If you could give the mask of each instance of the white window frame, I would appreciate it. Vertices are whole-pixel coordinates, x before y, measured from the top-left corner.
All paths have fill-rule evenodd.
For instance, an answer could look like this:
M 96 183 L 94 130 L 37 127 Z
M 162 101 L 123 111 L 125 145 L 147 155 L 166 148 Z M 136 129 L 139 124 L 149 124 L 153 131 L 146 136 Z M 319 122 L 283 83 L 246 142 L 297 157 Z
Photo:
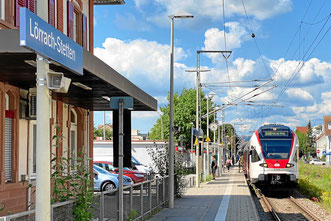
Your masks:
M 36 170 L 34 173 L 33 169 L 34 157 L 36 154 L 34 148 L 34 142 L 36 142 L 36 140 L 34 140 L 34 132 L 33 127 L 37 125 L 37 124 L 36 120 L 31 120 L 29 123 L 29 157 L 29 175 L 30 179 L 36 179 Z M 36 143 L 35 144 L 36 146 Z
M 5 145 L 5 150 L 4 154 L 5 158 L 5 163 L 4 161 L 5 169 L 4 171 L 5 175 L 5 182 L 12 182 L 13 180 L 13 148 L 13 143 L 11 140 L 11 152 L 9 153 L 11 158 L 10 163 L 10 173 L 11 171 L 10 179 L 7 179 L 6 174 L 7 173 L 6 168 L 7 161 L 6 160 L 6 144 Z M 6 92 L 5 94 L 5 111 L 10 110 L 9 108 L 10 104 L 10 98 L 8 94 Z M 5 127 L 5 141 L 6 139 L 6 125 Z M 11 129 L 11 133 L 12 133 L 13 127 L 12 125 Z M 11 134 L 11 138 L 12 140 L 12 136 Z M 5 142 L 6 143 L 6 140 Z
M 77 30 L 76 24 L 77 20 L 77 14 L 76 14 L 74 9 L 73 16 L 73 39 L 76 43 L 77 41 L 77 37 L 78 37 L 76 32 Z
M 0 0 L 0 19 L 5 20 L 5 0 Z
M 329 130 L 331 130 L 331 122 L 329 122 L 327 123 L 328 129 Z
M 74 164 L 72 163 L 75 163 L 77 158 L 77 131 L 78 133 L 77 126 L 77 114 L 75 110 L 73 109 L 71 109 L 70 116 L 70 149 L 71 166 L 73 169 Z M 71 113 L 73 113 L 75 119 L 74 120 L 71 117 L 72 116 Z M 75 137 L 72 137 L 72 132 L 75 132 Z M 74 148 L 72 144 L 73 139 L 75 141 L 74 144 Z

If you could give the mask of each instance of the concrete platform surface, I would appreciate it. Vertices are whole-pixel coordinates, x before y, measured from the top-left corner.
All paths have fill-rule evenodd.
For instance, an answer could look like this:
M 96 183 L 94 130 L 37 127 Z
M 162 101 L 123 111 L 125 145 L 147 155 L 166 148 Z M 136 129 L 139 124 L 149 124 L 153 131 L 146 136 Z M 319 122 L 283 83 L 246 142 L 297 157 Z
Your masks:
M 183 197 L 175 200 L 175 208 L 173 209 L 165 208 L 148 220 L 153 221 L 223 221 L 227 220 L 232 221 L 254 221 L 259 220 L 255 206 L 255 205 L 252 199 L 243 173 L 238 173 L 238 168 L 236 167 L 227 172 L 223 173 L 223 175 L 207 183 L 202 183 L 200 188 L 189 188 Z

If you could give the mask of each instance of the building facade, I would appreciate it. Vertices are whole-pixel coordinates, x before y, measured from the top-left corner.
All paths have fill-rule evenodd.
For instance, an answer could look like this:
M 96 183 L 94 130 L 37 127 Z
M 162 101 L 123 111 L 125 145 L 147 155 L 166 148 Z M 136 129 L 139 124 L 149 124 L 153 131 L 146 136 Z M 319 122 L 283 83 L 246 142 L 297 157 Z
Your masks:
M 324 132 L 325 136 L 326 150 L 326 160 L 329 165 L 331 165 L 331 116 L 324 116 Z
M 0 0 L 0 120 L 0 216 L 23 211 L 34 207 L 35 196 L 36 166 L 36 160 L 38 156 L 36 149 L 37 136 L 36 131 L 37 124 L 36 113 L 36 53 L 19 46 L 19 9 L 24 6 L 34 13 L 38 14 L 38 10 L 48 11 L 48 17 L 47 22 L 73 40 L 83 48 L 83 76 L 79 76 L 57 63 L 50 61 L 49 65 L 51 70 L 62 73 L 72 80 L 68 93 L 63 94 L 50 91 L 49 95 L 50 119 L 50 146 L 44 148 L 50 148 L 52 155 L 50 159 L 63 157 L 75 159 L 80 151 L 91 158 L 93 157 L 93 111 L 103 111 L 110 110 L 109 101 L 103 97 L 111 97 L 113 93 L 117 96 L 130 96 L 134 98 L 134 110 L 157 110 L 157 101 L 144 92 L 103 62 L 93 55 L 93 8 L 95 4 L 123 4 L 124 0 L 106 0 L 102 1 L 94 0 Z M 61 141 L 57 145 L 54 137 L 61 137 Z M 33 188 L 27 188 L 31 184 Z
M 1 126 L 0 131 L 1 140 L 0 149 L 0 204 L 3 208 L 0 215 L 4 215 L 8 213 L 14 213 L 26 210 L 29 206 L 33 209 L 35 197 L 34 192 L 34 187 L 28 188 L 29 183 L 35 187 L 36 173 L 36 159 L 38 156 L 36 152 L 36 87 L 28 88 L 15 86 L 4 81 L 0 81 L 0 108 L 1 112 L 0 119 Z M 44 10 L 48 11 L 48 23 L 62 32 L 84 48 L 89 51 L 93 52 L 93 1 L 87 0 L 44 0 L 49 4 L 44 4 L 45 8 L 37 8 L 37 0 L 0 0 L 0 28 L 16 30 L 20 27 L 19 9 L 24 6 L 34 13 L 38 10 Z M 77 153 L 82 152 L 88 155 L 92 156 L 93 149 L 89 149 L 92 140 L 90 131 L 93 131 L 93 113 L 86 109 L 78 106 L 71 105 L 58 99 L 50 97 L 50 124 L 51 138 L 55 135 L 64 137 L 57 148 L 54 139 L 50 141 L 50 145 L 52 156 L 71 158 L 77 158 Z

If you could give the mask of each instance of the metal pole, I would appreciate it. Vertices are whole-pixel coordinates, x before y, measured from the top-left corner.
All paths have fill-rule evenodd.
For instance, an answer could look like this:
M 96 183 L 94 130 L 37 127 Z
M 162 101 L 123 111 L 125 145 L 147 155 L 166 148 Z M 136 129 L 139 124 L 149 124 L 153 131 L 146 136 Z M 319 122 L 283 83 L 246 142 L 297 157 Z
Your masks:
M 199 57 L 199 53 L 197 53 L 197 62 L 196 87 L 196 128 L 198 131 L 196 134 L 196 138 L 198 141 L 199 137 L 198 139 L 199 134 L 198 134 L 200 130 L 199 125 L 199 76 L 200 72 Z M 199 176 L 199 143 L 196 147 L 196 187 L 198 188 L 200 187 Z
M 222 172 L 222 161 L 220 152 L 221 152 L 220 136 L 220 126 L 217 126 L 218 132 L 218 143 L 217 141 L 218 145 L 217 151 L 218 161 L 217 159 L 218 163 L 217 161 L 218 169 L 218 176 L 221 176 Z
M 104 110 L 104 113 L 103 118 L 104 116 L 103 123 L 103 140 L 106 140 L 106 127 L 105 129 L 106 124 L 105 115 L 106 115 Z
M 190 166 L 192 166 L 192 162 L 193 156 L 192 158 L 193 154 L 193 124 L 191 121 L 191 149 L 190 154 L 191 162 Z
M 119 203 L 119 221 L 123 221 L 123 178 L 123 134 L 123 123 L 124 109 L 123 111 L 124 104 L 123 99 L 119 99 L 119 161 L 118 159 L 119 165 Z
M 207 95 L 207 138 L 209 138 L 209 98 Z M 209 160 L 209 140 L 207 143 L 207 155 L 206 153 L 207 159 L 207 168 L 206 172 L 208 176 L 210 173 L 209 167 L 210 169 Z
M 173 96 L 174 72 L 174 64 L 173 66 L 174 60 L 174 17 L 172 17 L 171 20 L 171 52 L 170 56 L 171 60 L 170 65 L 170 112 L 169 139 L 169 208 L 174 208 L 174 152 L 173 133 L 173 128 L 174 124 L 173 120 L 174 116 L 174 100 Z
M 214 131 L 214 137 L 213 142 L 216 143 L 216 131 Z M 214 123 L 216 123 L 216 112 L 214 112 Z
M 46 74 L 49 70 L 49 66 L 48 62 L 41 57 L 42 56 L 37 55 L 37 117 L 37 144 L 36 151 L 38 154 L 36 166 L 36 172 L 37 176 L 36 181 L 36 221 L 45 221 L 50 220 L 51 211 L 50 200 L 50 123 L 49 90 L 47 86 L 46 79 Z
M 51 220 L 50 189 L 50 148 L 50 103 L 49 90 L 47 86 L 46 78 L 46 74 L 49 70 L 49 65 L 47 61 L 37 54 L 37 69 L 36 78 L 37 82 L 36 86 L 37 90 L 37 112 L 36 116 L 37 120 L 37 139 L 36 152 L 38 155 L 36 165 L 36 211 L 36 221 L 47 221 Z M 37 1 L 37 15 L 47 22 L 48 18 L 48 11 L 44 9 L 48 8 L 48 1 Z

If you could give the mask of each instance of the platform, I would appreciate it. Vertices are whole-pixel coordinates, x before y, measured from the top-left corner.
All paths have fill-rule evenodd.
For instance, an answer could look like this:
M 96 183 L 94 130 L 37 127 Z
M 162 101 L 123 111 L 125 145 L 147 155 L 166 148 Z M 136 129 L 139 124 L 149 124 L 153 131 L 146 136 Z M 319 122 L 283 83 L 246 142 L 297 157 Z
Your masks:
M 189 188 L 183 197 L 175 200 L 175 208 L 173 209 L 165 208 L 151 218 L 150 221 L 193 221 L 197 220 L 210 221 L 221 221 L 226 220 L 237 221 L 242 221 L 246 220 L 253 221 L 259 220 L 255 206 L 251 196 L 243 173 L 238 173 L 238 168 L 234 167 L 228 172 L 223 173 L 223 175 L 215 180 L 206 183 L 202 183 L 200 188 Z

